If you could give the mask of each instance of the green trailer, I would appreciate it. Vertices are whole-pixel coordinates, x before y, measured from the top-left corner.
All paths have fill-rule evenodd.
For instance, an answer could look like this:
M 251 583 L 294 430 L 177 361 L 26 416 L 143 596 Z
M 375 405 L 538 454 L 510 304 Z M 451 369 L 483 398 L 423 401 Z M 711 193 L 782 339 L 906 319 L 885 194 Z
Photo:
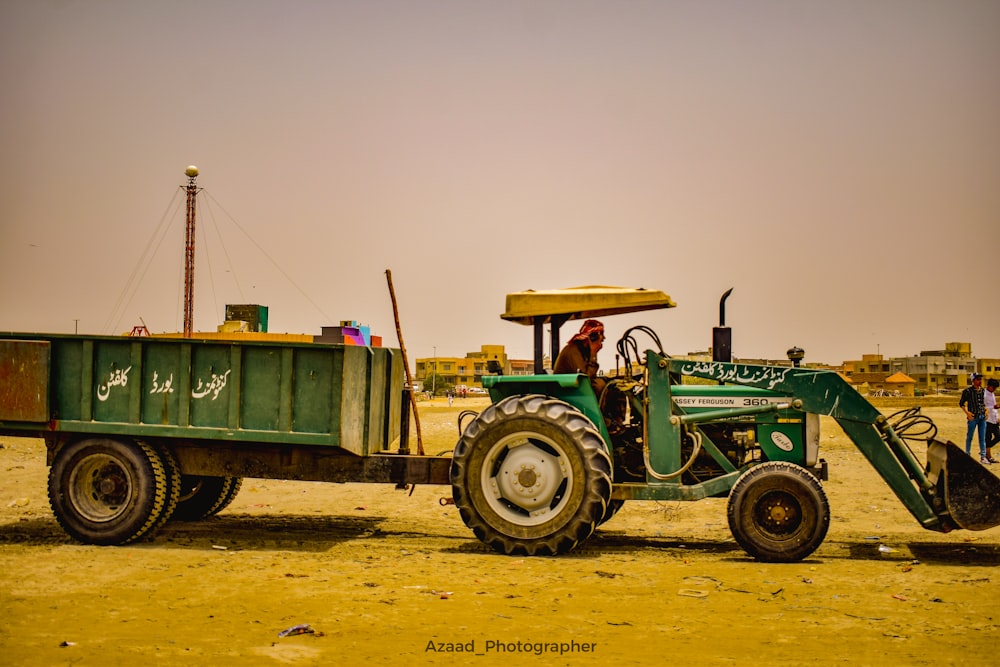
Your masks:
M 124 544 L 151 534 L 168 518 L 197 519 L 219 512 L 233 499 L 244 477 L 338 482 L 429 483 L 448 484 L 449 457 L 410 456 L 407 444 L 409 393 L 404 386 L 403 358 L 398 349 L 302 343 L 225 341 L 171 338 L 0 333 L 0 433 L 45 438 L 49 468 L 49 497 L 57 520 L 70 535 L 88 544 Z

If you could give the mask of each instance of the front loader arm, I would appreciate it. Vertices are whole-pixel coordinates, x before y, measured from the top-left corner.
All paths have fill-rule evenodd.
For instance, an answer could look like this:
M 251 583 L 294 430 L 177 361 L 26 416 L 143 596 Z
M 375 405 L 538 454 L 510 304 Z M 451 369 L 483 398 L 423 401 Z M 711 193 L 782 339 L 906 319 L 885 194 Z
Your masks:
M 799 400 L 803 411 L 832 416 L 911 513 L 925 528 L 944 532 L 954 528 L 949 522 L 943 522 L 933 509 L 937 488 L 882 414 L 835 372 L 800 368 L 756 365 L 708 361 L 691 361 L 666 358 L 653 351 L 647 351 L 647 363 L 663 369 L 665 364 L 671 375 L 690 376 L 790 393 Z

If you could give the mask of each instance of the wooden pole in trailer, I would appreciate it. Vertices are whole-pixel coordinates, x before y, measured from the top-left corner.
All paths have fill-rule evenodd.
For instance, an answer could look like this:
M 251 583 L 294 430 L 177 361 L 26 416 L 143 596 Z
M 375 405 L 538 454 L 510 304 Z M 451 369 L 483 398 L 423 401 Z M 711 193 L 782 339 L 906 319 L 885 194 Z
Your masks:
M 399 316 L 396 296 L 394 290 L 391 274 L 391 270 L 386 269 L 387 282 L 391 298 L 396 329 L 404 365 L 407 387 L 412 397 L 413 384 L 402 334 Z M 417 438 L 417 451 L 418 455 L 424 455 L 421 430 L 416 401 L 412 400 L 411 401 Z

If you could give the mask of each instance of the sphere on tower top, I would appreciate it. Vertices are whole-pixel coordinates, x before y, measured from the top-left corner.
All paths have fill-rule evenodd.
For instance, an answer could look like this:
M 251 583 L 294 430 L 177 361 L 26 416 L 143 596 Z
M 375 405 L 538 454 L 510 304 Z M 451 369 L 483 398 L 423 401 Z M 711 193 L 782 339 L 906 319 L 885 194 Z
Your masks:
M 193 165 L 189 165 L 185 170 L 185 174 L 190 178 L 195 178 L 198 174 L 198 168 Z

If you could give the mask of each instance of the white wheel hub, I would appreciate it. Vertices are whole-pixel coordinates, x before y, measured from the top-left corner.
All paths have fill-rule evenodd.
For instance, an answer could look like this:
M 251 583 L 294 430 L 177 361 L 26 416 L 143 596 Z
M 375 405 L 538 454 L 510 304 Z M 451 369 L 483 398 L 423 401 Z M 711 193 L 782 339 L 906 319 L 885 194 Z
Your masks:
M 487 457 L 487 463 L 482 470 L 485 495 L 492 509 L 509 521 L 522 525 L 535 525 L 548 519 L 550 513 L 557 512 L 570 493 L 572 484 L 572 475 L 568 467 L 567 458 L 556 444 L 533 433 L 512 435 L 495 444 Z

